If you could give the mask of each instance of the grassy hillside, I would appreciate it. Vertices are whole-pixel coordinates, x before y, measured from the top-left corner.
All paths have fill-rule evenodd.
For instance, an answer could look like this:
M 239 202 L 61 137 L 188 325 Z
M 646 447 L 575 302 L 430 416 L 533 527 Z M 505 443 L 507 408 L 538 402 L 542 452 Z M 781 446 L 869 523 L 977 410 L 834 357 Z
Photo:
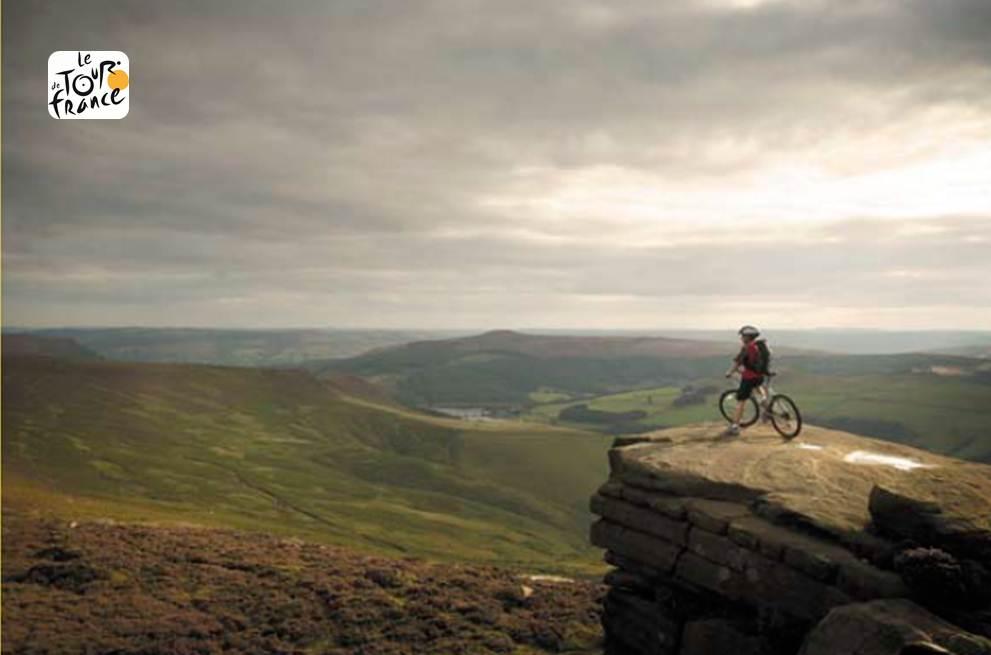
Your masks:
M 108 359 L 144 362 L 200 363 L 246 366 L 281 366 L 294 365 L 308 360 L 351 357 L 369 350 L 416 340 L 449 336 L 451 332 L 420 330 L 285 329 L 275 330 L 172 328 L 52 328 L 30 331 L 31 335 L 70 339 Z
M 890 372 L 857 374 L 848 372 L 841 366 L 831 374 L 809 373 L 797 368 L 786 370 L 775 382 L 776 390 L 791 396 L 798 404 L 808 422 L 907 444 L 941 453 L 991 463 L 991 384 L 979 374 L 959 375 L 938 367 L 939 374 L 923 368 L 900 370 L 890 362 L 883 366 L 875 362 L 872 367 Z M 644 412 L 644 417 L 626 426 L 626 432 L 720 419 L 716 405 L 719 393 L 734 384 L 720 377 L 695 381 L 694 389 L 712 389 L 685 403 L 684 387 L 666 386 L 607 395 L 587 399 L 539 403 L 531 408 L 526 418 L 579 428 L 615 432 L 615 426 L 608 423 L 566 420 L 576 414 L 561 411 L 579 405 L 586 405 L 589 409 L 618 416 L 632 412 Z M 916 360 L 910 356 L 905 362 L 910 363 Z
M 5 359 L 3 373 L 3 503 L 64 514 L 188 522 L 290 534 L 381 551 L 559 569 L 596 566 L 597 557 L 586 544 L 587 497 L 605 475 L 608 440 L 601 435 L 519 422 L 471 424 L 413 413 L 376 398 L 347 395 L 342 389 L 361 387 L 322 380 L 300 371 L 182 365 L 76 362 L 38 358 Z

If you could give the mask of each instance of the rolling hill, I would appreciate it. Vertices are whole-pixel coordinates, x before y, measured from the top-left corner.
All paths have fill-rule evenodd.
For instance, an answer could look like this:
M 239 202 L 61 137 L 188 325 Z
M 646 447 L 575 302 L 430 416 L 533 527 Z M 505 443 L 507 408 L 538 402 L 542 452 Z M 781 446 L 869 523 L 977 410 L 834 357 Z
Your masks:
M 473 354 L 498 352 L 525 355 L 545 359 L 594 357 L 599 359 L 641 357 L 655 358 L 664 357 L 695 357 L 725 353 L 725 345 L 719 342 L 644 336 L 533 334 L 507 330 L 494 330 L 476 335 L 446 339 L 413 342 L 382 348 L 355 358 L 356 361 L 368 362 L 382 360 L 414 364 L 424 361 L 450 360 Z
M 4 502 L 62 513 L 153 521 L 177 521 L 288 534 L 386 552 L 556 568 L 597 566 L 583 536 L 589 517 L 584 502 L 603 468 L 610 435 L 716 418 L 714 391 L 723 387 L 728 344 L 642 337 L 568 337 L 501 332 L 382 348 L 352 359 L 322 363 L 309 370 L 120 362 L 27 355 L 4 357 L 3 406 Z M 795 397 L 811 422 L 982 461 L 991 459 L 986 432 L 991 396 L 987 361 L 943 355 L 840 356 L 777 349 L 780 388 Z M 471 403 L 520 407 L 529 421 L 460 421 L 411 410 L 405 404 Z M 696 397 L 686 402 L 682 388 L 694 384 Z
M 508 331 L 497 331 L 471 337 L 419 342 L 383 348 L 353 358 L 312 364 L 308 367 L 321 375 L 351 374 L 361 376 L 390 389 L 399 400 L 411 406 L 472 406 L 523 409 L 542 402 L 571 401 L 639 389 L 722 383 L 722 375 L 735 351 L 735 343 L 651 337 L 535 335 Z M 773 345 L 775 367 L 809 376 L 830 377 L 825 385 L 841 387 L 848 383 L 844 379 L 871 375 L 916 376 L 920 373 L 958 372 L 970 382 L 985 383 L 991 380 L 991 366 L 982 360 L 952 355 L 916 353 L 879 355 L 849 355 L 794 349 Z
M 5 358 L 3 370 L 3 504 L 80 517 L 111 517 L 125 520 L 183 522 L 294 535 L 386 553 L 517 564 L 536 569 L 579 569 L 599 566 L 584 537 L 589 518 L 585 501 L 605 468 L 608 438 L 587 432 L 515 422 L 469 423 L 419 414 L 395 405 L 348 377 L 323 380 L 303 371 L 186 365 L 83 362 L 36 357 Z
M 422 330 L 297 329 L 224 329 L 119 327 L 115 328 L 50 328 L 31 330 L 5 330 L 4 340 L 13 334 L 70 339 L 105 358 L 123 361 L 177 363 L 201 363 L 244 366 L 290 366 L 314 359 L 351 357 L 372 349 L 414 340 L 449 336 L 453 332 Z
M 75 360 L 94 360 L 101 359 L 99 355 L 93 351 L 84 347 L 73 339 L 66 337 L 45 336 L 32 334 L 3 334 L 2 339 L 2 351 L 4 357 L 51 357 Z
M 528 402 L 532 393 L 548 388 L 571 394 L 594 394 L 642 386 L 672 383 L 713 373 L 724 368 L 733 346 L 715 342 L 649 337 L 540 335 L 498 330 L 471 337 L 417 342 L 379 349 L 350 359 L 310 364 L 309 368 L 322 375 L 345 373 L 363 376 L 391 389 L 400 400 L 411 405 L 455 405 L 518 406 Z
M 991 342 L 986 342 L 982 344 L 976 344 L 943 349 L 938 351 L 940 353 L 988 360 L 991 359 Z
M 917 352 L 966 355 L 969 349 L 982 347 L 986 349 L 991 347 L 991 331 L 959 330 L 894 330 L 843 328 L 787 329 L 770 328 L 764 331 L 772 343 L 797 348 L 848 354 L 871 355 L 884 354 L 888 355 Z M 680 338 L 708 340 L 726 339 L 727 331 L 707 330 L 672 330 L 668 335 Z

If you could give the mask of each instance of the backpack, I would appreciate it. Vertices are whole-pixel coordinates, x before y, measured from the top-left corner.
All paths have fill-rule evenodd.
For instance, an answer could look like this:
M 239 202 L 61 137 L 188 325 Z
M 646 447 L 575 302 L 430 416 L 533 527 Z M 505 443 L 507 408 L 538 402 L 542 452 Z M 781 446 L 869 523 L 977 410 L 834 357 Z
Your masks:
M 762 374 L 767 374 L 770 370 L 770 365 L 772 353 L 765 340 L 763 338 L 756 341 L 757 350 L 759 354 L 757 360 L 754 365 L 754 370 Z

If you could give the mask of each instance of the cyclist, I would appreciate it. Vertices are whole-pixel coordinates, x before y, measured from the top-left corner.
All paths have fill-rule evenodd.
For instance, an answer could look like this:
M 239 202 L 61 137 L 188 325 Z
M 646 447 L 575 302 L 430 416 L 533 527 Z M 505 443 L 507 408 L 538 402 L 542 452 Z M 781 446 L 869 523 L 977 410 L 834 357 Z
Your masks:
M 738 332 L 742 346 L 725 377 L 729 377 L 737 371 L 741 369 L 741 380 L 736 395 L 737 405 L 732 423 L 724 432 L 723 436 L 736 436 L 740 434 L 740 421 L 745 408 L 745 403 L 751 396 L 754 390 L 759 388 L 763 385 L 768 363 L 768 350 L 766 345 L 760 337 L 760 331 L 752 325 L 745 325 Z

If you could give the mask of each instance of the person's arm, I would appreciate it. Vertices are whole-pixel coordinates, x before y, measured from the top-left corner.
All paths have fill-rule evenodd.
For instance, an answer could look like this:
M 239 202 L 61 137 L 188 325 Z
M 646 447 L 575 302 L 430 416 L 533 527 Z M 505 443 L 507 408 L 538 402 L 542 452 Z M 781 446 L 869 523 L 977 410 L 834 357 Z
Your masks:
M 725 374 L 726 379 L 727 378 L 731 377 L 734 373 L 738 372 L 742 364 L 746 349 L 742 348 L 734 358 L 731 366 Z

